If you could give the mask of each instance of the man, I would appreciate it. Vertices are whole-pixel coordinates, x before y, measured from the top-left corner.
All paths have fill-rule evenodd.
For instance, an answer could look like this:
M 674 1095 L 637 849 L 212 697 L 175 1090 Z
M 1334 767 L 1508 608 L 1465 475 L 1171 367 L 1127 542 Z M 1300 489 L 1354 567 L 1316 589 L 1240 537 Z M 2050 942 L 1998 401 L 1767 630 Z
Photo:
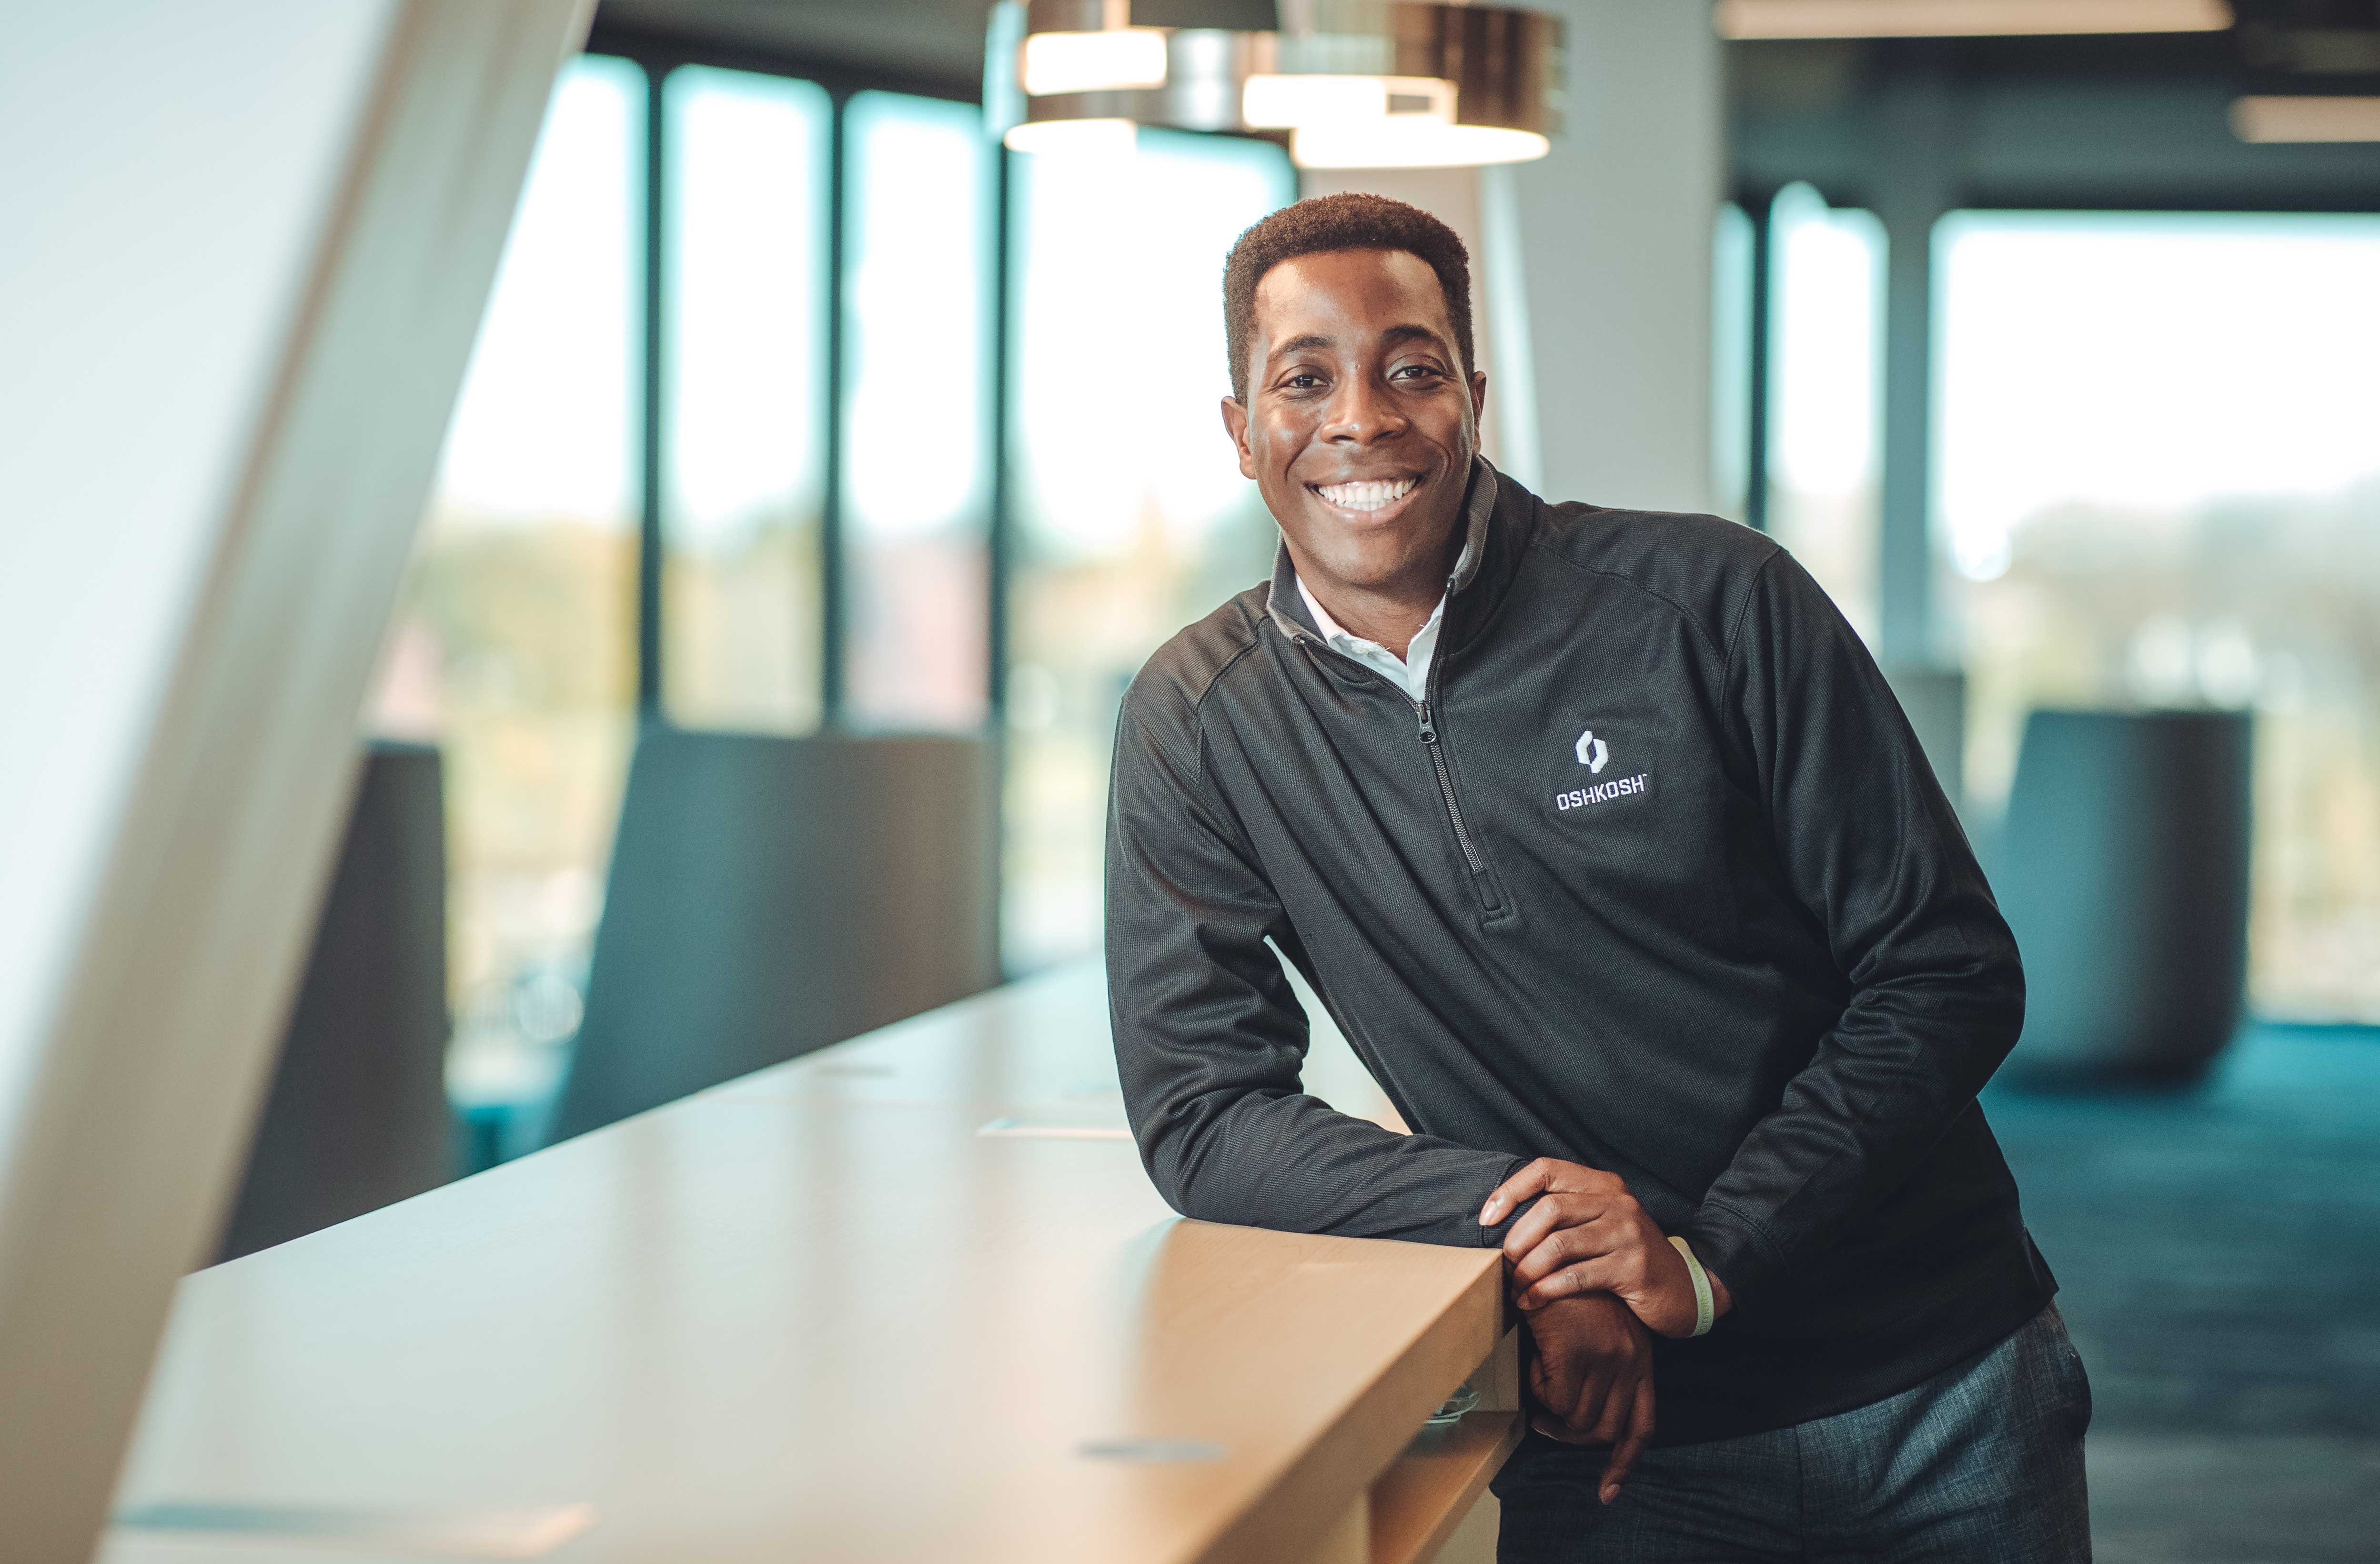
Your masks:
M 1502 1247 L 1531 1337 L 1535 1429 L 1499 1477 L 1505 1561 L 1841 1557 L 2027 1561 L 2088 1558 L 2080 1449 L 2089 1394 L 1976 1094 L 2016 1039 L 2023 1004 L 2017 952 L 1952 813 L 1868 653 L 1807 575 L 1775 543 L 1726 521 L 1544 503 L 1479 458 L 1467 256 L 1450 229 L 1402 203 L 1353 194 L 1297 203 L 1245 233 L 1226 265 L 1227 428 L 1283 535 L 1276 575 L 1172 638 L 1134 681 L 1119 721 L 1108 852 L 1108 954 L 1116 1049 L 1136 1138 L 1156 1185 L 1186 1216 L 1298 1231 Z M 1274 952 L 1296 963 L 1415 1134 L 1395 1135 L 1300 1093 L 1306 1027 Z

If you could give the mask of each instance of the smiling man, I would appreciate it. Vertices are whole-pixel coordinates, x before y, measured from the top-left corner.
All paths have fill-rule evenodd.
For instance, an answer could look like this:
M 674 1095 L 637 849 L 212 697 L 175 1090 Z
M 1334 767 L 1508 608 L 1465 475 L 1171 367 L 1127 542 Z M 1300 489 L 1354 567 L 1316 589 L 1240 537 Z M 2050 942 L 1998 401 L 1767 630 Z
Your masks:
M 1502 1247 L 1530 1333 L 1535 1430 L 1499 1477 L 1505 1561 L 1857 1558 L 2066 1562 L 2089 1557 L 2080 1446 L 2090 1398 L 1976 1093 L 2016 1039 L 2023 1000 L 2017 953 L 1952 813 L 1869 655 L 1818 588 L 1776 544 L 1730 522 L 1543 502 L 1480 459 L 1467 261 L 1458 237 L 1423 212 L 1373 196 L 1334 196 L 1285 208 L 1242 236 L 1226 266 L 1227 429 L 1282 533 L 1276 575 L 1175 637 L 1135 679 L 1119 721 L 1108 849 L 1108 958 L 1116 1048 L 1135 1134 L 1155 1183 L 1184 1215 L 1279 1229 Z M 1338 1113 L 1299 1089 L 1307 1027 L 1278 958 L 1295 962 L 1415 1133 L 1402 1136 Z

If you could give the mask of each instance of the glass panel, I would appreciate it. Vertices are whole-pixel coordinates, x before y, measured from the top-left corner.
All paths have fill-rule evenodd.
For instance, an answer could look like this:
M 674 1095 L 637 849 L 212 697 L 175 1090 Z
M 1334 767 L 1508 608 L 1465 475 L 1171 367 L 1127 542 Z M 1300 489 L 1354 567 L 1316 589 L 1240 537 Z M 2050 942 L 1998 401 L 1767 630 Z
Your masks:
M 1286 156 L 1267 144 L 1143 130 L 1135 162 L 1017 156 L 1012 164 L 1015 526 L 1003 940 L 1011 966 L 1021 969 L 1098 948 L 1107 770 L 1119 697 L 1143 660 L 1177 629 L 1269 574 L 1277 532 L 1253 485 L 1241 477 L 1217 408 L 1229 389 L 1219 295 L 1222 260 L 1238 233 L 1296 193 Z
M 1882 370 L 1886 235 L 1871 212 L 1828 208 L 1812 187 L 1795 184 L 1779 192 L 1771 209 L 1770 382 L 1768 529 L 1818 581 L 1861 636 L 1874 645 L 1879 624 Z
M 2380 1020 L 2380 218 L 1956 213 L 1937 228 L 1940 335 L 1936 525 L 1970 677 L 1969 792 L 1988 809 L 2004 803 L 2026 709 L 2041 705 L 2254 707 L 2257 722 L 2251 999 L 2266 1014 Z
M 662 676 L 669 716 L 686 725 L 800 733 L 820 721 L 821 621 L 820 519 L 822 496 L 830 99 L 815 83 L 690 66 L 673 70 L 663 83 L 665 189 L 664 552 Z
M 844 524 L 848 637 L 846 710 L 855 726 L 972 729 L 982 724 L 988 706 L 990 327 L 993 320 L 992 150 L 974 104 L 866 91 L 846 105 L 846 402 Z
M 1752 403 L 1755 237 L 1751 218 L 1739 205 L 1722 203 L 1714 226 L 1712 337 L 1712 483 L 1716 513 L 1735 519 L 1745 519 L 1749 479 Z
M 402 593 L 368 721 L 382 731 L 443 746 L 450 843 L 450 976 L 457 1022 L 453 1069 L 462 1097 L 527 1097 L 550 1080 L 559 1044 L 574 1031 L 633 727 L 640 356 L 644 74 L 626 61 L 588 56 L 565 67 L 553 96 L 451 425 L 427 522 Z

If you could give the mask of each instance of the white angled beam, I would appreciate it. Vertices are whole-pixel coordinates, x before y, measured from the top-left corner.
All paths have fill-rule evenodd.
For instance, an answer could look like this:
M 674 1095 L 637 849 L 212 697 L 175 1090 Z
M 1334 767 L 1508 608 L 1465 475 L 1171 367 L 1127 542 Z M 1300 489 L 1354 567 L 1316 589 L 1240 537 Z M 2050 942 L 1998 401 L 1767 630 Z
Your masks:
M 554 75 L 581 35 L 590 0 L 84 0 L 16 9 L 0 59 L 0 1503 L 10 1561 L 68 1564 L 92 1552 L 176 1279 L 212 1243 L 287 1006 L 353 778 L 358 711 Z

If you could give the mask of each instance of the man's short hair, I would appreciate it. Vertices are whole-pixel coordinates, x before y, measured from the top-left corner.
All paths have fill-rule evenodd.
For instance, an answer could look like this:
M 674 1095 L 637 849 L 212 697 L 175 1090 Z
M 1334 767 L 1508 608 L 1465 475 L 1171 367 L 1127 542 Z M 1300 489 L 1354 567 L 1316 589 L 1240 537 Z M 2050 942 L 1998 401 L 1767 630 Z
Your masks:
M 1263 276 L 1278 264 L 1306 255 L 1353 249 L 1404 251 L 1429 265 L 1440 285 L 1466 378 L 1475 368 L 1468 253 L 1459 236 L 1445 224 L 1418 207 L 1371 193 L 1342 193 L 1304 200 L 1272 212 L 1239 236 L 1226 261 L 1223 284 L 1225 324 L 1232 394 L 1245 402 L 1256 294 Z

